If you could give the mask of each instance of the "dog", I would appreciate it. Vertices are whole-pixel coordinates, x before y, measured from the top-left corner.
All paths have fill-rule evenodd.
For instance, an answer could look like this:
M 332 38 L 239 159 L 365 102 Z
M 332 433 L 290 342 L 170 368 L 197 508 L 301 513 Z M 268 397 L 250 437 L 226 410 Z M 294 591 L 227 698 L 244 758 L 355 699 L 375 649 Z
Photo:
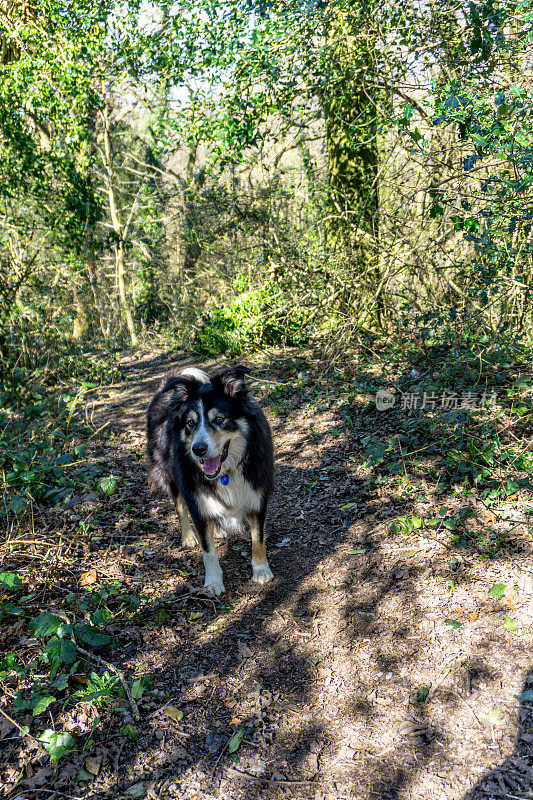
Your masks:
M 180 521 L 183 546 L 194 546 L 197 540 L 201 547 L 205 570 L 205 589 L 217 596 L 225 592 L 222 572 L 214 545 L 215 528 L 228 532 L 241 529 L 247 520 L 251 535 L 253 580 L 260 584 L 271 582 L 273 575 L 267 560 L 265 541 L 265 522 L 268 502 L 273 486 L 273 445 L 270 427 L 257 401 L 250 394 L 244 377 L 251 371 L 242 365 L 219 370 L 211 375 L 195 367 L 167 373 L 149 406 L 147 416 L 147 452 L 149 464 L 149 482 L 174 500 Z

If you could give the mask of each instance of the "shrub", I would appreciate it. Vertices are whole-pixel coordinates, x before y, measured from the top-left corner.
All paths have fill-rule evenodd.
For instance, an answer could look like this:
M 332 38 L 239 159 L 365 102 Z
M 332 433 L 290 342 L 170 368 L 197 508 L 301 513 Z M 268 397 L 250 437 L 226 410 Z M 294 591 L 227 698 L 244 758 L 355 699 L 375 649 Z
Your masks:
M 281 346 L 293 346 L 305 344 L 310 338 L 313 328 L 313 316 L 310 310 L 299 304 L 297 299 L 289 288 L 270 280 L 259 286 L 246 288 L 245 279 L 241 278 L 235 282 L 235 286 L 240 293 L 228 303 L 220 307 L 209 310 L 197 335 L 197 343 L 201 351 L 208 354 L 227 353 L 231 356 L 238 356 L 244 352 L 264 347 Z

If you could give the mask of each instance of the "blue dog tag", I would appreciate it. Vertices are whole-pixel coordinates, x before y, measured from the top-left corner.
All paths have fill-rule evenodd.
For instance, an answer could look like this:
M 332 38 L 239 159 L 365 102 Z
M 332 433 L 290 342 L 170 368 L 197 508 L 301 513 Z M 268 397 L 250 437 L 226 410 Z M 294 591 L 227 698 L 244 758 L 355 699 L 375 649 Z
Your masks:
M 221 477 L 221 484 L 225 486 L 228 485 L 229 481 L 229 477 L 227 474 L 223 474 Z

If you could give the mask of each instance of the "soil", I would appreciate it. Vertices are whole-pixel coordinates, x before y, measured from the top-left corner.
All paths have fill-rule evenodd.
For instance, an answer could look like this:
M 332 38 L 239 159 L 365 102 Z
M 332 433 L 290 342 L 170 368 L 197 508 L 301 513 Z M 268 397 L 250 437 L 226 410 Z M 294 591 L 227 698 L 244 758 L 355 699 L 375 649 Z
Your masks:
M 439 502 L 433 485 L 421 484 L 420 499 L 367 491 L 371 472 L 364 464 L 361 438 L 368 429 L 390 433 L 387 413 L 362 411 L 355 431 L 345 428 L 336 405 L 319 409 L 303 402 L 306 386 L 297 389 L 288 412 L 269 399 L 269 379 L 258 382 L 254 390 L 264 402 L 276 447 L 276 486 L 268 516 L 268 554 L 276 579 L 263 587 L 251 582 L 250 547 L 245 535 L 220 541 L 219 553 L 228 592 L 219 600 L 203 595 L 201 554 L 181 548 L 178 519 L 169 500 L 152 495 L 146 484 L 144 423 L 147 405 L 163 374 L 175 358 L 151 358 L 126 362 L 127 380 L 113 388 L 89 411 L 95 428 L 107 424 L 95 440 L 96 452 L 106 456 L 109 473 L 120 476 L 123 492 L 104 501 L 85 496 L 57 514 L 45 513 L 35 523 L 41 531 L 66 533 L 88 520 L 92 533 L 71 565 L 59 564 L 47 584 L 52 609 L 69 585 L 75 593 L 84 582 L 121 581 L 122 590 L 144 598 L 143 613 L 130 622 L 108 626 L 118 645 L 104 657 L 128 676 L 152 673 L 152 689 L 138 701 L 141 718 L 137 723 L 127 703 L 100 712 L 102 722 L 90 733 L 97 710 L 84 702 L 53 720 L 86 744 L 86 750 L 51 766 L 38 742 L 21 743 L 7 719 L 0 723 L 0 762 L 6 798 L 182 798 L 187 800 L 272 798 L 484 800 L 533 797 L 533 675 L 532 669 L 533 579 L 530 538 L 518 537 L 509 549 L 488 560 L 472 550 L 456 555 L 447 536 L 389 535 L 387 520 L 400 514 L 416 514 Z M 291 382 L 295 377 L 281 364 L 271 366 L 271 380 Z M 510 587 L 500 599 L 488 595 L 495 583 Z M 81 767 L 96 775 L 92 780 L 75 781 Z M 240 729 L 244 737 L 233 755 L 232 735 Z M 122 732 L 128 722 L 139 735 L 135 742 Z

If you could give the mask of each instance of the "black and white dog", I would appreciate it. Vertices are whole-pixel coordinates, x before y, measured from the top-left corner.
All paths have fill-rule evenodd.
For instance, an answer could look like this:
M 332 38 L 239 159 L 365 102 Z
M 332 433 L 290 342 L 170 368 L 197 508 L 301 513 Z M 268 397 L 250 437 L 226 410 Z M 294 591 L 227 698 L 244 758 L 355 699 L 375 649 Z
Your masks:
M 245 381 L 247 368 L 239 366 L 221 370 L 212 375 L 194 367 L 167 373 L 149 406 L 147 419 L 149 474 L 149 482 L 174 499 L 180 520 L 183 545 L 194 546 L 197 538 L 202 548 L 205 571 L 205 587 L 216 596 L 224 592 L 223 576 L 214 545 L 214 531 L 217 526 L 225 531 L 239 529 L 245 520 L 249 521 L 252 543 L 253 580 L 262 584 L 274 578 L 266 557 L 264 526 L 268 501 L 273 485 L 273 446 L 269 425 L 259 405 L 249 394 Z

